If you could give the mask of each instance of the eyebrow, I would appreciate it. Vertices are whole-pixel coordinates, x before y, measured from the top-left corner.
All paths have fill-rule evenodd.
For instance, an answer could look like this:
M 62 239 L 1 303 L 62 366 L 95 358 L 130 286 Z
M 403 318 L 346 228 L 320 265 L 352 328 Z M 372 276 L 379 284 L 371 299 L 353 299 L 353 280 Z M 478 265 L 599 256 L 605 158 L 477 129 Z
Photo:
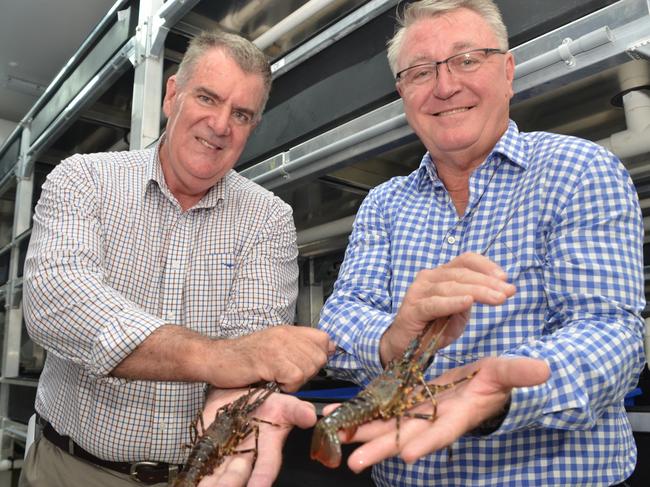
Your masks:
M 193 91 L 197 94 L 203 94 L 213 98 L 219 101 L 219 102 L 223 102 L 225 100 L 217 93 L 212 91 L 207 88 L 203 87 L 198 87 Z M 255 116 L 255 111 L 249 108 L 241 106 L 234 106 L 233 104 L 233 109 L 244 113 L 248 115 L 252 118 L 256 117 Z
M 461 53 L 467 50 L 472 50 L 476 44 L 467 41 L 455 42 L 457 43 L 452 44 L 452 52 L 454 53 L 447 57 L 453 56 Z M 414 66 L 421 63 L 433 62 L 434 60 L 431 59 L 429 55 L 421 54 L 411 60 L 409 64 L 410 66 Z

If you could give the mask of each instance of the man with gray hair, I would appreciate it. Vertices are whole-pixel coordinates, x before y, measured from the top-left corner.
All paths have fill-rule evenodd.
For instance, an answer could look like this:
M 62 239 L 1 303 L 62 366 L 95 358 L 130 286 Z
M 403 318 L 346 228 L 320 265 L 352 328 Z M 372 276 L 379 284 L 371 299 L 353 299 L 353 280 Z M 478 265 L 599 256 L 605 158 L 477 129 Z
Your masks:
M 624 395 L 635 386 L 643 366 L 643 225 L 635 187 L 620 160 L 600 146 L 581 139 L 542 132 L 522 133 L 509 117 L 509 102 L 513 95 L 514 57 L 508 50 L 507 33 L 496 5 L 490 0 L 424 0 L 406 5 L 400 27 L 389 44 L 388 56 L 407 119 L 427 150 L 418 169 L 409 176 L 394 178 L 371 191 L 360 207 L 336 286 L 321 315 L 320 328 L 328 332 L 342 352 L 332 357 L 329 367 L 340 375 L 365 385 L 391 361 L 402 356 L 409 342 L 430 326 L 445 327 L 440 349 L 425 377 L 439 385 L 468 379 L 438 396 L 436 409 L 428 399 L 414 410 L 432 419 L 403 418 L 396 435 L 396 421 L 376 421 L 360 427 L 348 441 L 365 443 L 349 456 L 348 464 L 355 472 L 374 464 L 373 478 L 379 486 L 522 486 L 605 486 L 624 482 L 635 468 L 636 448 L 623 403 Z
M 271 83 L 270 65 L 261 51 L 240 36 L 216 32 L 199 35 L 192 42 L 177 74 L 168 79 L 163 109 L 168 119 L 165 132 L 154 148 L 137 151 L 72 156 L 50 173 L 36 209 L 24 280 L 24 313 L 29 334 L 48 351 L 35 402 L 44 436 L 30 447 L 19 485 L 40 487 L 170 485 L 187 456 L 191 424 L 204 405 L 206 385 L 210 386 L 205 407 L 206 425 L 213 420 L 216 409 L 241 394 L 249 384 L 275 380 L 284 391 L 295 391 L 322 367 L 333 348 L 326 333 L 310 327 L 292 327 L 297 290 L 297 246 L 291 208 L 267 191 L 232 171 L 265 106 Z M 260 424 L 259 455 L 253 471 L 253 453 L 229 456 L 217 474 L 203 479 L 201 486 L 246 485 L 270 486 L 280 468 L 282 445 L 292 425 L 308 427 L 317 419 L 312 405 L 276 392 L 254 414 L 276 425 Z

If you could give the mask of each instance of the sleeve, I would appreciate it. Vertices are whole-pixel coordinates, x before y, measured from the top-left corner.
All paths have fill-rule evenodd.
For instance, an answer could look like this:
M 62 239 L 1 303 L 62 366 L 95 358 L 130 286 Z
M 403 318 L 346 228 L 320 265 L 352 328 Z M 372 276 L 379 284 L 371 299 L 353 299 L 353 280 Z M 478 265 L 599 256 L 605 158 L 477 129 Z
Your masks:
M 165 322 L 147 313 L 105 284 L 97 186 L 93 173 L 81 155 L 65 160 L 51 172 L 42 188 L 41 197 L 36 207 L 30 243 L 26 258 L 23 287 L 23 306 L 27 330 L 34 341 L 56 356 L 79 365 L 95 376 L 106 376 L 157 328 Z
M 625 394 L 635 386 L 645 361 L 643 351 L 643 322 L 639 314 L 645 305 L 642 245 L 644 232 L 637 194 L 629 176 L 618 159 L 603 149 L 596 149 L 590 164 L 579 176 L 556 213 L 548 235 L 544 271 L 544 290 L 548 305 L 545 323 L 547 332 L 542 339 L 525 344 L 510 351 L 507 355 L 544 358 L 551 367 L 551 379 L 541 386 L 514 389 L 510 411 L 499 431 L 509 431 L 527 427 L 588 430 L 592 428 L 608 407 L 621 404 Z
M 298 290 L 297 240 L 291 207 L 276 197 L 272 197 L 265 213 L 261 212 L 259 207 L 255 210 L 255 214 L 239 223 L 253 227 L 250 231 L 255 235 L 251 242 L 238 257 L 236 270 L 228 300 L 227 308 L 220 322 L 220 328 L 225 336 L 233 337 L 242 335 L 242 330 L 248 333 L 260 330 L 268 326 L 293 323 Z M 260 214 L 266 214 L 266 218 L 260 218 Z
M 356 216 L 346 253 L 333 292 L 322 309 L 319 327 L 328 333 L 338 347 L 338 351 L 330 360 L 327 368 L 340 377 L 364 385 L 377 375 L 383 371 L 379 353 L 379 342 L 383 334 L 395 318 L 392 304 L 391 281 L 392 276 L 391 263 L 391 242 L 388 222 L 381 207 L 383 188 L 379 187 L 370 192 L 362 204 Z

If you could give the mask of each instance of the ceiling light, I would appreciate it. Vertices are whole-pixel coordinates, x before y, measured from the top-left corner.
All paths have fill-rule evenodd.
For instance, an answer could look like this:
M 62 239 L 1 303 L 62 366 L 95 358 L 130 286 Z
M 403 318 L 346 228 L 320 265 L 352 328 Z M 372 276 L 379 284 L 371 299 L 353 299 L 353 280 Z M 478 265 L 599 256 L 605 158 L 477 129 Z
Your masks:
M 15 76 L 8 75 L 5 80 L 3 84 L 5 88 L 28 95 L 33 96 L 40 96 L 44 92 L 46 87 L 35 82 L 15 77 Z

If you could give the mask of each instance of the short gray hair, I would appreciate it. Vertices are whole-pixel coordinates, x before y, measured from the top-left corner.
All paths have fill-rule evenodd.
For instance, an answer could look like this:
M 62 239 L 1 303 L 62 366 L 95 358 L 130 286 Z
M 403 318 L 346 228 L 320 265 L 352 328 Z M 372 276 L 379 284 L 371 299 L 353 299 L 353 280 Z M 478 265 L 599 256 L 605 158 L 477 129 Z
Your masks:
M 398 69 L 397 62 L 406 30 L 417 21 L 423 18 L 435 17 L 447 12 L 461 8 L 472 10 L 481 16 L 493 30 L 499 44 L 499 48 L 505 51 L 509 50 L 507 30 L 498 7 L 492 0 L 421 0 L 407 5 L 397 19 L 398 27 L 393 37 L 388 41 L 388 61 L 394 76 Z
M 268 58 L 258 47 L 248 40 L 238 35 L 218 30 L 204 31 L 190 41 L 188 48 L 179 66 L 176 76 L 177 84 L 182 87 L 187 83 L 192 76 L 199 60 L 202 56 L 212 49 L 222 49 L 245 73 L 261 76 L 265 90 L 258 118 L 265 107 L 270 92 L 272 81 L 272 74 Z

